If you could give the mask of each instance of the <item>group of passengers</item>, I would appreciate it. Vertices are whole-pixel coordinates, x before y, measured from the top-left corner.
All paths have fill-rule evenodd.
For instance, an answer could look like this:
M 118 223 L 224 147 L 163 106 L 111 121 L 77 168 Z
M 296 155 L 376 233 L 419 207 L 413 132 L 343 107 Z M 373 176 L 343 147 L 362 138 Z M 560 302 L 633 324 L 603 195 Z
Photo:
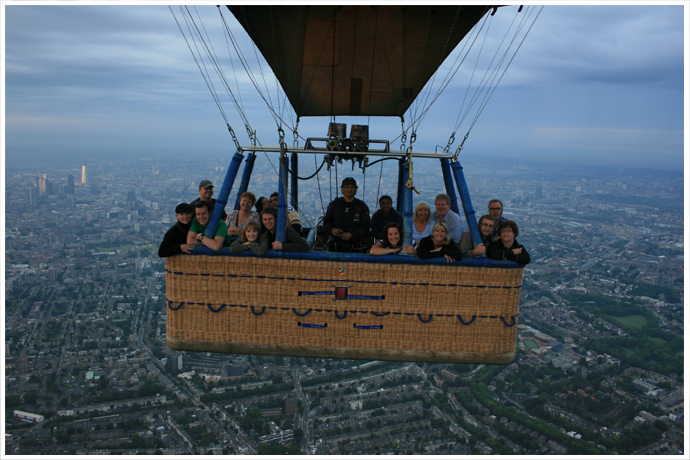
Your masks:
M 371 218 L 367 204 L 356 198 L 357 186 L 355 179 L 348 177 L 341 182 L 342 195 L 331 202 L 324 217 L 323 228 L 329 236 L 329 250 L 333 252 L 357 252 L 367 236 L 380 240 L 370 248 L 370 255 L 384 255 L 404 253 L 416 255 L 421 259 L 444 258 L 449 262 L 482 255 L 495 260 L 509 260 L 524 264 L 530 263 L 530 256 L 524 247 L 517 242 L 518 230 L 516 223 L 503 217 L 503 206 L 500 200 L 494 199 L 489 202 L 489 213 L 479 218 L 478 227 L 482 242 L 475 246 L 469 231 L 464 232 L 460 216 L 452 210 L 450 196 L 443 194 L 436 195 L 434 212 L 424 200 L 416 204 L 413 216 L 412 241 L 407 245 L 403 240 L 403 216 L 393 208 L 391 197 L 384 195 L 379 200 L 379 208 Z M 177 221 L 166 234 L 159 250 L 159 256 L 168 257 L 182 252 L 188 253 L 196 246 L 203 245 L 215 251 L 227 246 L 232 254 L 248 250 L 261 257 L 269 248 L 278 251 L 301 252 L 309 251 L 309 245 L 302 235 L 302 226 L 297 212 L 288 206 L 284 242 L 276 241 L 277 210 L 279 197 L 277 191 L 268 198 L 262 196 L 257 200 L 254 194 L 245 191 L 239 198 L 239 209 L 223 215 L 213 238 L 204 235 L 217 201 L 212 198 L 213 188 L 211 181 L 203 180 L 199 187 L 200 198 L 190 203 L 181 203 L 176 207 Z M 236 237 L 235 241 L 230 244 L 231 237 Z

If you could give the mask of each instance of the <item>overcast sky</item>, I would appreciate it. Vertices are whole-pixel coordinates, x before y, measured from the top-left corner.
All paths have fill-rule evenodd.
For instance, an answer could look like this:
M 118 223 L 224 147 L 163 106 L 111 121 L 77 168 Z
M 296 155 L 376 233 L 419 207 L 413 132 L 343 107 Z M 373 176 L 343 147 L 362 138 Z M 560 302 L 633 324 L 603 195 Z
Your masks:
M 165 154 L 227 156 L 235 150 L 224 121 L 175 22 L 183 19 L 178 7 L 173 7 L 175 18 L 166 4 L 135 6 L 114 2 L 90 5 L 67 3 L 3 2 L 4 38 L 4 64 L 5 153 L 8 160 L 36 154 L 73 161 L 123 154 L 154 156 Z M 682 171 L 684 155 L 685 71 L 684 26 L 688 19 L 687 1 L 663 6 L 627 5 L 600 6 L 582 5 L 554 5 L 544 7 L 516 57 L 470 133 L 462 154 L 468 157 L 488 156 L 606 166 L 617 165 Z M 197 9 L 233 90 L 237 76 L 243 107 L 249 122 L 263 144 L 277 144 L 276 124 L 239 64 L 230 65 L 218 7 L 198 4 Z M 454 126 L 472 68 L 465 65 L 417 129 L 416 149 L 433 150 L 436 145 L 445 146 Z M 215 82 L 225 114 L 243 146 L 249 142 L 243 123 L 225 91 Z M 499 8 L 489 31 L 487 46 L 498 41 L 517 13 L 517 7 Z M 396 138 L 400 133 L 400 120 L 369 120 L 371 138 Z M 302 119 L 298 130 L 302 136 L 326 136 L 328 119 Z M 253 56 L 253 49 L 227 8 L 220 9 L 243 46 L 245 56 Z M 455 149 L 469 127 L 462 124 L 451 150 Z M 338 120 L 349 124 L 367 121 Z M 293 137 L 286 127 L 290 144 Z

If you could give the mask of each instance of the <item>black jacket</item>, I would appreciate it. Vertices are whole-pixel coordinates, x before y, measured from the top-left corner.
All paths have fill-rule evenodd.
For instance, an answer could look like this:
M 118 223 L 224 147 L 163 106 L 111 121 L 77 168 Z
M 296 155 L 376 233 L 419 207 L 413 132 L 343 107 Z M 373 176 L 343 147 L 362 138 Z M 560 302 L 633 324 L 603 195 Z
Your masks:
M 347 203 L 343 197 L 339 197 L 331 202 L 324 218 L 324 228 L 330 237 L 333 228 L 338 228 L 344 231 L 352 234 L 352 240 L 357 241 L 368 235 L 370 227 L 370 215 L 368 207 L 364 202 L 356 198 L 349 205 L 349 210 L 346 214 L 345 210 Z
M 433 235 L 429 235 L 429 236 L 422 238 L 419 243 L 417 250 L 417 254 L 420 259 L 428 259 L 444 257 L 445 254 L 451 257 L 456 261 L 462 260 L 462 254 L 457 245 L 451 240 L 448 244 L 443 246 L 440 251 L 432 252 L 434 249 Z
M 308 243 L 299 234 L 295 229 L 288 225 L 285 229 L 285 241 L 282 246 L 282 251 L 289 252 L 308 252 L 310 248 Z M 262 233 L 261 244 L 267 244 L 267 249 L 270 249 L 272 244 L 275 240 L 275 235 L 268 230 Z
M 530 261 L 530 256 L 526 249 L 515 240 L 511 248 L 506 248 L 500 239 L 491 243 L 487 250 L 487 255 L 490 259 L 497 260 L 510 260 L 522 264 L 528 264 Z M 519 255 L 515 255 L 511 249 L 522 248 L 522 251 Z
M 166 233 L 158 251 L 159 257 L 169 257 L 182 252 L 180 246 L 187 243 L 187 234 L 192 223 L 184 225 L 177 221 Z

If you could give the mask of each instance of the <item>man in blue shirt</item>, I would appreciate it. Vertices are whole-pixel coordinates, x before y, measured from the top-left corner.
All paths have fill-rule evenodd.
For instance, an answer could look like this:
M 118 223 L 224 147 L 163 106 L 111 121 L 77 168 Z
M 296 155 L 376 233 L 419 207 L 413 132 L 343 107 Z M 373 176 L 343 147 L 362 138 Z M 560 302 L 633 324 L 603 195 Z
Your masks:
M 493 219 L 494 227 L 491 236 L 493 241 L 497 241 L 501 237 L 496 230 L 500 222 L 508 220 L 502 216 L 503 210 L 503 205 L 501 201 L 497 199 L 491 199 L 488 205 L 489 213 Z
M 432 212 L 430 221 L 435 222 L 444 222 L 448 228 L 448 237 L 457 244 L 462 236 L 463 230 L 463 225 L 460 216 L 450 209 L 450 203 L 451 201 L 449 196 L 445 194 L 438 194 L 435 199 L 435 211 Z

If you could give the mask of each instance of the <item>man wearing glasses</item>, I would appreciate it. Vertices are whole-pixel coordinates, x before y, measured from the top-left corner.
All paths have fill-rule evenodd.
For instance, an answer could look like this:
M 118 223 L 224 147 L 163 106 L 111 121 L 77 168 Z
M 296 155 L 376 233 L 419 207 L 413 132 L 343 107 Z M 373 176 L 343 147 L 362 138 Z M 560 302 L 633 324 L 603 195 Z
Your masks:
M 491 234 L 494 228 L 493 218 L 489 215 L 484 215 L 480 218 L 478 226 L 480 234 L 483 242 L 475 247 L 474 246 L 471 236 L 470 231 L 464 232 L 460 240 L 459 248 L 463 255 L 463 258 L 468 257 L 476 257 L 483 254 L 486 254 L 488 246 L 491 242 Z
M 501 201 L 497 199 L 491 199 L 488 205 L 489 213 L 493 221 L 493 228 L 491 233 L 491 237 L 493 241 L 497 241 L 500 237 L 497 231 L 498 223 L 508 220 L 502 216 L 503 210 L 503 205 Z

